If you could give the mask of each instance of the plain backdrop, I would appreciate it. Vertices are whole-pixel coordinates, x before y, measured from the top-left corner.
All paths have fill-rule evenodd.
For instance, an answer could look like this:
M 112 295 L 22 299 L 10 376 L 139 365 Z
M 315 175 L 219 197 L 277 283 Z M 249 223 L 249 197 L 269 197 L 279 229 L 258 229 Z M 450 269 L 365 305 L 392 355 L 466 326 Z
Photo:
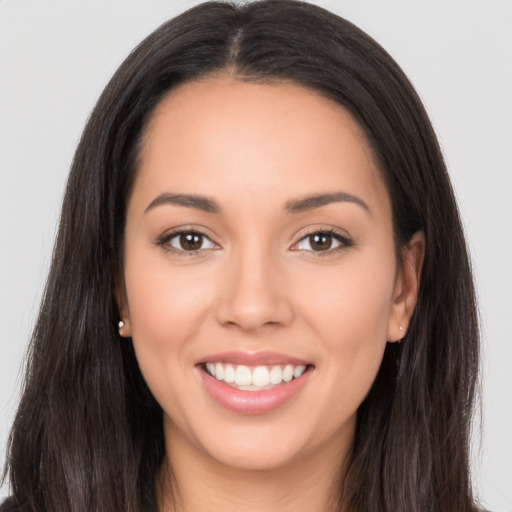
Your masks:
M 382 44 L 405 70 L 422 97 L 440 139 L 460 205 L 475 270 L 482 323 L 483 345 L 482 422 L 477 418 L 473 446 L 474 482 L 484 505 L 495 512 L 512 512 L 512 167 L 512 0 L 320 0 L 313 2 L 330 9 L 360 26 Z M 130 50 L 144 37 L 170 17 L 199 2 L 191 0 L 78 0 L 0 0 L 0 464 L 4 462 L 6 441 L 18 399 L 24 354 L 37 311 L 49 264 L 64 184 L 74 150 L 88 115 L 106 82 Z M 0 489 L 0 496 L 9 493 L 6 485 Z

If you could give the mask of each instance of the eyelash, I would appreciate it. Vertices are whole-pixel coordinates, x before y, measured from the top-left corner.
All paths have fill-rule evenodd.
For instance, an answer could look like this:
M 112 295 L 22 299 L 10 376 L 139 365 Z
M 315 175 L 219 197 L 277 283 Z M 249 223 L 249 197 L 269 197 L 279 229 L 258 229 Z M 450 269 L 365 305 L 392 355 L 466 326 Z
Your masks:
M 180 249 L 173 247 L 168 244 L 175 238 L 180 237 L 184 235 L 197 235 L 201 237 L 203 241 L 206 240 L 212 244 L 218 247 L 211 239 L 208 235 L 197 229 L 178 229 L 180 230 L 173 231 L 162 236 L 156 243 L 156 245 L 161 246 L 165 251 L 170 252 L 176 254 L 180 256 L 192 256 L 197 255 L 206 250 L 215 250 L 215 248 L 202 249 L 192 250 Z
M 217 250 L 218 246 L 211 239 L 208 235 L 201 231 L 196 229 L 181 229 L 164 235 L 155 243 L 166 251 L 182 256 L 194 256 L 199 254 L 203 251 Z M 304 251 L 309 252 L 321 257 L 334 254 L 353 246 L 353 242 L 350 238 L 334 229 L 317 229 L 304 234 L 301 237 L 292 247 L 291 250 L 296 251 Z M 188 250 L 184 249 L 180 249 L 170 246 L 169 242 L 175 238 L 190 234 L 191 235 L 197 235 L 201 237 L 203 242 L 206 240 L 217 247 L 212 247 L 205 249 Z M 316 251 L 312 249 L 292 249 L 301 243 L 315 235 L 325 235 L 330 237 L 335 241 L 339 242 L 339 246 L 322 251 L 323 250 Z M 311 247 L 311 240 L 309 244 Z
M 335 241 L 339 242 L 338 246 L 324 251 L 306 250 L 304 251 L 315 254 L 315 256 L 323 257 L 335 254 L 348 248 L 354 245 L 353 241 L 346 235 L 332 228 L 328 229 L 316 229 L 302 235 L 299 241 L 295 243 L 292 247 L 299 245 L 302 242 L 316 235 L 325 235 L 331 237 Z M 302 249 L 291 249 L 294 250 L 299 251 Z

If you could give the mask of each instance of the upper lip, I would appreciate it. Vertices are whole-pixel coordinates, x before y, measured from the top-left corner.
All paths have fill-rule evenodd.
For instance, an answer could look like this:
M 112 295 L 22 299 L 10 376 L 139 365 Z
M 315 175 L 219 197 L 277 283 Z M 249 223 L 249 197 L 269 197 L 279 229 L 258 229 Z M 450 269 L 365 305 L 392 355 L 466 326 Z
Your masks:
M 286 365 L 290 364 L 296 366 L 305 366 L 311 363 L 302 359 L 280 353 L 269 351 L 252 352 L 236 351 L 228 351 L 209 355 L 201 359 L 197 364 L 214 363 L 218 362 L 236 365 L 257 366 L 263 365 L 267 366 L 278 365 Z

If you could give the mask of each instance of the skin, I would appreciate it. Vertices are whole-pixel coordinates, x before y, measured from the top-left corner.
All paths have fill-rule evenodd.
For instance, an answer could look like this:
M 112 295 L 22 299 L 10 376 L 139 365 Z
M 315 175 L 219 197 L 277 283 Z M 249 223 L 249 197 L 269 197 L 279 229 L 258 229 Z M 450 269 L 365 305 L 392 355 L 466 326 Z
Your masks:
M 423 234 L 417 233 L 402 251 L 403 263 L 396 260 L 389 195 L 360 128 L 343 107 L 293 83 L 256 84 L 225 77 L 184 84 L 171 92 L 158 106 L 146 132 L 140 166 L 128 204 L 125 238 L 124 289 L 119 294 L 123 336 L 132 337 L 141 371 L 163 410 L 168 467 L 172 466 L 181 499 L 174 507 L 162 492 L 162 509 L 194 511 L 321 511 L 330 510 L 328 495 L 332 485 L 341 475 L 341 465 L 353 441 L 357 410 L 371 386 L 381 362 L 386 343 L 399 341 L 404 335 L 415 304 L 424 246 Z M 237 414 L 221 408 L 204 389 L 196 363 L 205 356 L 231 350 L 247 352 L 274 351 L 309 361 L 314 367 L 301 391 L 279 409 L 260 415 Z M 213 199 L 222 211 L 218 213 L 167 203 L 147 208 L 162 193 L 192 194 Z M 285 206 L 308 196 L 342 191 L 360 199 L 367 207 L 352 201 L 336 201 L 316 208 L 290 213 Z M 178 238 L 161 240 L 177 227 L 205 233 L 200 251 L 188 252 L 180 247 Z M 346 244 L 334 241 L 331 249 L 312 250 L 310 234 L 334 229 L 352 242 Z

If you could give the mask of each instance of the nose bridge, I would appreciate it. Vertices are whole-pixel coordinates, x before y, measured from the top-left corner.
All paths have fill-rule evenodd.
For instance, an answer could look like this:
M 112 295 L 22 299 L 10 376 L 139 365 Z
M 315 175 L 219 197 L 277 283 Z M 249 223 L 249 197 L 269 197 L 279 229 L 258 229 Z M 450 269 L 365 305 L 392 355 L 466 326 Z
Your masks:
M 254 237 L 249 237 L 244 243 L 234 248 L 229 259 L 226 263 L 227 267 L 219 311 L 219 320 L 224 323 L 235 324 L 246 330 L 255 330 L 262 326 L 272 324 L 288 324 L 293 316 L 292 306 L 287 295 L 284 274 L 279 256 L 266 244 Z

